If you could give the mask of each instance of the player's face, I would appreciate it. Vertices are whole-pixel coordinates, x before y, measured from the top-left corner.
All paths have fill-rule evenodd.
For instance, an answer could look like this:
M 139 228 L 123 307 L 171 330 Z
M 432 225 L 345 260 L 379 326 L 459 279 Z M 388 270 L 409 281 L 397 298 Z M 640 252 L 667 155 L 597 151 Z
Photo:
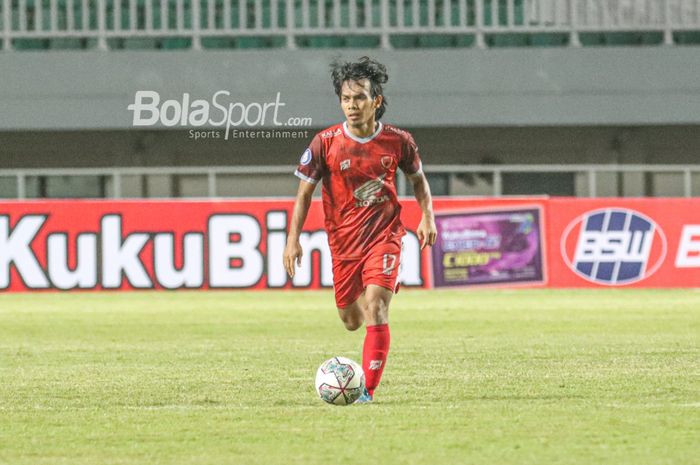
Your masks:
M 381 96 L 372 99 L 371 94 L 371 87 L 369 79 L 364 79 L 357 81 L 349 80 L 344 82 L 341 91 L 340 102 L 349 126 L 361 127 L 374 122 L 375 109 L 381 104 Z

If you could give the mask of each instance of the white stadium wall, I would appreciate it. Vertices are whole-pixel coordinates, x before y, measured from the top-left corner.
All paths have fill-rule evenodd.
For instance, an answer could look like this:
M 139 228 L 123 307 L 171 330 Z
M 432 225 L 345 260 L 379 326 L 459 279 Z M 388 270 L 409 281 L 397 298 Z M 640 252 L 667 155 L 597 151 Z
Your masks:
M 642 125 L 695 124 L 700 122 L 700 55 L 695 47 L 630 47 L 530 49 L 398 51 L 361 50 L 343 51 L 344 59 L 370 54 L 388 65 L 390 79 L 387 91 L 394 99 L 390 102 L 393 122 L 406 127 L 601 125 Z M 226 102 L 273 102 L 279 92 L 285 115 L 310 117 L 314 127 L 325 127 L 338 119 L 338 110 L 330 94 L 328 64 L 339 51 L 318 49 L 305 51 L 272 50 L 258 51 L 179 51 L 101 52 L 97 51 L 10 53 L 0 54 L 0 99 L 4 105 L 0 117 L 0 130 L 131 129 L 134 115 L 126 107 L 134 102 L 136 91 L 157 91 L 162 99 L 182 100 L 185 92 L 193 99 L 209 99 L 220 90 L 231 92 Z

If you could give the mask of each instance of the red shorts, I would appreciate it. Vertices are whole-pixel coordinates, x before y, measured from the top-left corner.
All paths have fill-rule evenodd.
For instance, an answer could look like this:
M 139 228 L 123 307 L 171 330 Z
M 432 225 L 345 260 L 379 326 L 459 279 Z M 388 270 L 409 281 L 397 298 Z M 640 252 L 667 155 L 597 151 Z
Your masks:
M 338 308 L 346 308 L 358 299 L 368 285 L 372 284 L 380 286 L 390 290 L 394 293 L 398 292 L 399 286 L 398 279 L 402 248 L 401 239 L 392 241 L 377 243 L 363 258 L 354 260 L 333 260 L 333 275 L 336 304 Z

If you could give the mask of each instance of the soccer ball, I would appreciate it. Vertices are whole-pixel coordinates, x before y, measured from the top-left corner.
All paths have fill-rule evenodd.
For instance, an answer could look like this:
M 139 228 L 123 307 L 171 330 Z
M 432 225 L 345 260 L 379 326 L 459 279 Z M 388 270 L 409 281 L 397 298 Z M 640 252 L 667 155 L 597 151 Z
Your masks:
M 317 391 L 321 399 L 328 403 L 336 405 L 349 405 L 356 401 L 362 394 L 365 387 L 365 375 L 360 365 L 350 359 L 342 357 L 334 357 L 322 363 L 317 372 L 315 383 Z

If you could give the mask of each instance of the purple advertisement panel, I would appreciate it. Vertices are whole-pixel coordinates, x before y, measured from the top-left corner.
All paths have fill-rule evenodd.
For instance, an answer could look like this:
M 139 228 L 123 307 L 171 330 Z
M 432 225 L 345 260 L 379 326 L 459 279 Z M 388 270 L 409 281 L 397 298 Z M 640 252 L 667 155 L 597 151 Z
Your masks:
M 432 253 L 433 267 L 433 287 L 520 283 L 544 283 L 541 211 L 537 206 L 527 208 L 516 208 L 500 211 L 488 211 L 442 214 L 435 215 L 438 237 Z

